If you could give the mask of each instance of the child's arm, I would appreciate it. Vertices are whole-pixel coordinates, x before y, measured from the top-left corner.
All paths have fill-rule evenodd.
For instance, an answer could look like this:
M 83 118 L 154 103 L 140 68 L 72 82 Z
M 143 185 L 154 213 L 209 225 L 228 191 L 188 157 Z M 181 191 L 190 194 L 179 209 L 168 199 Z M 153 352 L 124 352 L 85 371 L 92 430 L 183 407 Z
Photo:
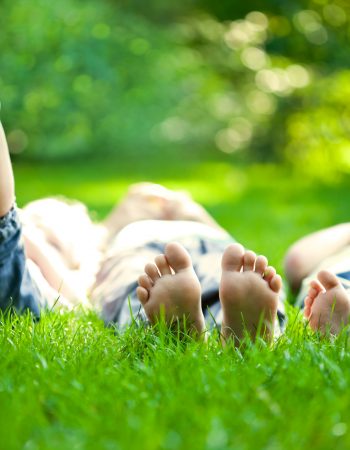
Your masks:
M 285 259 L 285 272 L 288 280 L 293 290 L 297 291 L 303 279 L 312 273 L 324 260 L 341 251 L 346 247 L 350 245 L 350 222 L 337 225 L 311 234 L 304 237 L 292 245 L 287 252 Z
M 55 248 L 46 241 L 43 234 L 34 228 L 25 227 L 23 231 L 24 240 L 27 258 L 35 264 L 50 287 L 57 297 L 58 293 L 64 297 L 66 303 L 71 305 L 78 304 L 88 306 L 89 304 L 87 297 L 88 281 L 81 272 L 67 269 Z
M 7 143 L 5 135 L 1 122 L 0 123 L 0 217 L 5 216 L 10 210 L 14 203 L 15 199 L 14 180 L 12 168 L 10 159 L 8 149 Z

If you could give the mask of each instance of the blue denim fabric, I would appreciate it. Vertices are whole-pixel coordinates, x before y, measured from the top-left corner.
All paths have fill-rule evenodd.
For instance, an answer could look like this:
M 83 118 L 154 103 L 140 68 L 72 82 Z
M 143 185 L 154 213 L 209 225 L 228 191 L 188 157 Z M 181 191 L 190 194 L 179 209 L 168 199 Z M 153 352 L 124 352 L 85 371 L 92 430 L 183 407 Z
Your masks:
M 21 225 L 16 208 L 14 206 L 9 213 L 0 219 L 0 309 L 5 310 L 9 308 L 13 308 L 18 312 L 23 312 L 29 309 L 36 317 L 40 317 L 40 310 L 41 306 L 45 305 L 45 301 L 41 293 L 31 277 L 26 264 L 26 260 L 23 243 L 21 237 Z

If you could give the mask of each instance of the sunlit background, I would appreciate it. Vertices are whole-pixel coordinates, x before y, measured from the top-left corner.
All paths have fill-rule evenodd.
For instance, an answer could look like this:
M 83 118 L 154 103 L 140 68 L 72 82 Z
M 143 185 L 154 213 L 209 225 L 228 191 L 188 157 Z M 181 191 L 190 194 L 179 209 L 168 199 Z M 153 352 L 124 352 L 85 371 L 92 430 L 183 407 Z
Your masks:
M 35 197 L 59 193 L 84 200 L 99 217 L 103 216 L 124 191 L 129 182 L 143 180 L 165 182 L 169 187 L 186 188 L 226 226 L 254 244 L 255 231 L 239 230 L 241 220 L 255 223 L 261 215 L 274 214 L 274 227 L 298 229 L 290 233 L 290 240 L 305 230 L 347 219 L 349 192 L 347 176 L 350 171 L 350 57 L 349 48 L 350 26 L 350 3 L 345 0 L 275 0 L 235 2 L 231 0 L 146 1 L 132 0 L 59 0 L 1 0 L 0 29 L 1 37 L 0 80 L 1 118 L 6 129 L 16 171 L 18 199 L 20 204 Z M 307 197 L 302 213 L 296 202 Z M 339 188 L 333 197 L 329 194 L 337 182 Z M 315 203 L 320 196 L 328 203 Z

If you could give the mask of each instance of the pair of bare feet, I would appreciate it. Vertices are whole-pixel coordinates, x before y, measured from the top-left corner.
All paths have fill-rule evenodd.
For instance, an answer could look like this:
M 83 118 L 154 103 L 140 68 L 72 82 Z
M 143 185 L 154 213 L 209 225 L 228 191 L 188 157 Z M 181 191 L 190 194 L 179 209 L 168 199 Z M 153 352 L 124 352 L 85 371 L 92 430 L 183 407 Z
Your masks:
M 258 334 L 268 342 L 272 340 L 278 305 L 278 296 L 282 286 L 281 278 L 273 267 L 268 266 L 267 258 L 246 250 L 240 244 L 232 244 L 225 251 L 222 258 L 222 276 L 219 291 L 223 314 L 222 328 L 221 332 L 223 344 L 232 339 L 237 345 L 247 331 L 253 339 Z M 194 271 L 190 255 L 180 244 L 171 243 L 166 246 L 165 255 L 158 255 L 153 263 L 147 264 L 143 275 L 139 279 L 138 296 L 151 323 L 156 323 L 163 311 L 165 320 L 169 324 L 186 319 L 187 326 L 204 339 L 206 335 L 206 327 L 201 305 L 201 289 L 199 281 Z M 339 334 L 343 326 L 347 324 L 350 314 L 350 298 L 336 276 L 328 271 L 320 271 L 317 280 L 312 281 L 305 302 L 304 314 L 312 330 Z
M 273 338 L 274 326 L 276 318 L 278 301 L 278 295 L 282 285 L 281 278 L 273 267 L 268 266 L 267 258 L 246 250 L 240 244 L 232 244 L 225 251 L 222 258 L 222 275 L 219 291 L 223 314 L 222 328 L 221 332 L 223 342 L 232 339 L 238 344 L 247 331 L 254 340 L 257 333 L 269 342 Z M 174 320 L 182 322 L 185 317 L 187 324 L 198 336 L 206 337 L 206 328 L 205 321 L 201 306 L 201 289 L 199 281 L 194 271 L 190 256 L 180 244 L 171 243 L 166 246 L 165 255 L 160 255 L 155 258 L 155 263 L 150 263 L 146 265 L 144 274 L 139 278 L 138 297 L 151 323 L 155 323 L 159 319 L 162 309 L 167 323 L 171 324 Z

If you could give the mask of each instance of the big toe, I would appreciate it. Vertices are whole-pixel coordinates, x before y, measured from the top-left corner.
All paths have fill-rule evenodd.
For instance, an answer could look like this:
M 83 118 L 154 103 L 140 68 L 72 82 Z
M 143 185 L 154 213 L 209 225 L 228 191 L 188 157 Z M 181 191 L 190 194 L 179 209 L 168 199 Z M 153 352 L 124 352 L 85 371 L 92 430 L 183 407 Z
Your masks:
M 189 254 L 183 246 L 176 242 L 172 242 L 167 245 L 165 249 L 165 255 L 168 262 L 170 266 L 174 269 L 175 273 L 192 267 L 192 262 L 191 258 Z
M 243 265 L 244 249 L 242 245 L 235 243 L 228 246 L 225 251 L 222 258 L 222 269 L 225 271 L 240 271 Z
M 328 271 L 324 270 L 323 270 L 318 273 L 317 277 L 326 290 L 327 290 L 331 289 L 340 285 L 340 283 L 337 277 L 332 273 Z

